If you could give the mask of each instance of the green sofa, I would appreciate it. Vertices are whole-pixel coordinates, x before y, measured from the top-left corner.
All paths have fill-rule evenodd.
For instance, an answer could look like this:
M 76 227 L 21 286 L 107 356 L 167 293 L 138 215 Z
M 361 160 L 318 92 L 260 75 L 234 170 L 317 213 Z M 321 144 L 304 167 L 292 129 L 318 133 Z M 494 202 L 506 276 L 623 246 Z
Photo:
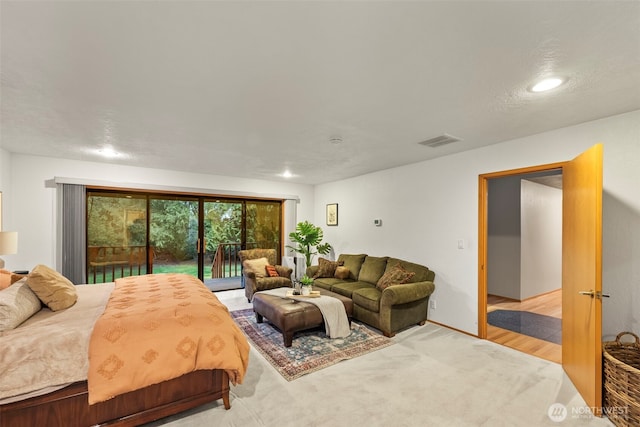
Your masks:
M 375 257 L 364 254 L 341 254 L 336 262 L 344 267 L 341 272 L 345 275 L 348 268 L 348 277 L 344 278 L 330 277 L 316 277 L 313 286 L 322 288 L 351 298 L 354 304 L 353 315 L 355 319 L 378 329 L 386 336 L 391 337 L 400 330 L 415 324 L 422 325 L 426 322 L 429 297 L 435 289 L 434 281 L 435 273 L 424 266 L 390 257 Z M 392 284 L 381 291 L 377 285 L 380 278 L 392 269 L 398 269 L 398 265 L 403 269 L 414 274 L 405 284 Z M 320 269 L 317 264 L 306 269 L 306 275 L 313 278 Z

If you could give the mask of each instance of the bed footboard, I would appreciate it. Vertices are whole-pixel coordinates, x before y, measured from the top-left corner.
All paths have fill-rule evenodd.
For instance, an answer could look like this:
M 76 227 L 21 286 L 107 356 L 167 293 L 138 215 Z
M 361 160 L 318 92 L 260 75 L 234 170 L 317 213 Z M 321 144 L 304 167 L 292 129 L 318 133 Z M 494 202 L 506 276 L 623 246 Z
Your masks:
M 226 409 L 230 409 L 229 390 L 229 378 L 224 370 L 200 370 L 138 390 L 117 396 L 110 400 L 89 406 L 86 381 L 76 383 L 52 393 L 0 406 L 0 426 L 29 427 L 35 426 L 60 427 L 105 425 L 114 426 L 135 426 L 169 416 L 206 403 L 222 399 Z

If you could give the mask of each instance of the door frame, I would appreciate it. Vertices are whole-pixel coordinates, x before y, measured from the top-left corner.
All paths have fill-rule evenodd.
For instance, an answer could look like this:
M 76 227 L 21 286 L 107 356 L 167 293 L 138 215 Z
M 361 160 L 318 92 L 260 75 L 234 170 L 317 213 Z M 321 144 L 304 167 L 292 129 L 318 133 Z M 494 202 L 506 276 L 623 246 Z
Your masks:
M 546 172 L 556 170 L 562 170 L 564 165 L 568 162 L 553 163 L 527 167 L 483 174 L 479 175 L 478 236 L 478 337 L 482 339 L 487 339 L 487 272 L 486 267 L 488 259 L 487 243 L 488 239 L 488 180 L 493 179 L 523 175 L 540 172 Z

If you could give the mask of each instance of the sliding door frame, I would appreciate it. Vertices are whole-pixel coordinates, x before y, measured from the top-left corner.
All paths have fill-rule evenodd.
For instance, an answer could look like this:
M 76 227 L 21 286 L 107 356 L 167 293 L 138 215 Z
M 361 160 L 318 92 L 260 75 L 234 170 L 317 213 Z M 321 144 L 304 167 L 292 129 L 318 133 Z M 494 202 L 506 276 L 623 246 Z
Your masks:
M 151 200 L 165 197 L 169 199 L 197 201 L 198 205 L 198 238 L 197 249 L 198 275 L 200 279 L 204 281 L 205 260 L 206 252 L 205 229 L 204 225 L 205 217 L 204 206 L 206 202 L 218 201 L 231 203 L 237 202 L 242 204 L 241 235 L 241 241 L 242 249 L 246 249 L 247 229 L 247 204 L 253 202 L 271 202 L 279 204 L 279 246 L 277 263 L 281 263 L 281 259 L 284 253 L 285 241 L 285 203 L 287 199 L 264 197 L 253 197 L 222 195 L 218 196 L 214 194 L 202 193 L 174 192 L 98 186 L 86 186 L 85 201 L 89 198 L 89 194 L 101 193 L 126 196 L 127 195 L 143 196 L 146 200 L 146 230 L 147 272 L 153 273 L 153 265 L 151 261 L 151 238 L 150 234 L 151 222 Z M 87 258 L 84 267 L 86 274 L 89 275 L 88 220 L 88 212 L 86 212 L 86 223 L 84 232 L 86 237 L 85 251 Z

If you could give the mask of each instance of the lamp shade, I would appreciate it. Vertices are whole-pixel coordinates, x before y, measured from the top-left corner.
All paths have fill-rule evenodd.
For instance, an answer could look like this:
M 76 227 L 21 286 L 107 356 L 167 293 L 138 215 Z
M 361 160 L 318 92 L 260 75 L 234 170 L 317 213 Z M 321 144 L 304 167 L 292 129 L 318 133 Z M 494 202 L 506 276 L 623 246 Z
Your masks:
M 17 253 L 18 241 L 17 236 L 18 238 L 18 232 L 8 232 L 2 231 L 0 234 L 0 255 L 4 255 L 15 254 Z

